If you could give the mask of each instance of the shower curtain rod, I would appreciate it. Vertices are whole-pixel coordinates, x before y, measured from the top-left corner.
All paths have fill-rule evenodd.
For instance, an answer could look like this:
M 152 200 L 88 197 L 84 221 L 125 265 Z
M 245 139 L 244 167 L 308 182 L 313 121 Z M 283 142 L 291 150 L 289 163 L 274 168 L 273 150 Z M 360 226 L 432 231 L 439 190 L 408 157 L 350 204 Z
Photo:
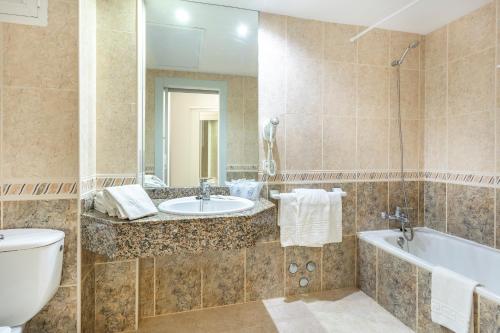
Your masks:
M 370 26 L 350 39 L 350 42 L 354 42 L 358 39 L 385 22 L 398 15 L 405 11 L 416 4 L 422 0 L 414 0 L 390 15 L 380 20 L 374 24 Z

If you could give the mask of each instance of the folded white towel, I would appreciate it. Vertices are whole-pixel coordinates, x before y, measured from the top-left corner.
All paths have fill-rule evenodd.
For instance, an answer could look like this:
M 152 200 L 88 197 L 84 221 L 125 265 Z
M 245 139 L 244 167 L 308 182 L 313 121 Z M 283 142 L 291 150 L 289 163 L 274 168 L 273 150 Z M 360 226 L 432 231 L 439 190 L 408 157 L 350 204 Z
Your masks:
M 473 332 L 473 320 L 471 320 L 473 309 L 473 292 L 478 283 L 443 267 L 435 266 L 432 271 L 431 306 L 431 315 L 432 321 L 448 328 L 457 333 L 464 333 Z
M 158 177 L 154 175 L 144 175 L 144 187 L 147 188 L 162 188 L 166 187 L 166 184 Z
M 340 193 L 328 192 L 318 189 L 297 189 L 293 193 L 285 194 L 281 194 L 280 199 L 279 219 L 280 231 L 280 239 L 283 247 L 296 245 L 301 246 L 316 247 L 320 247 L 327 243 L 338 242 L 342 242 L 342 212 L 341 197 Z
M 112 187 L 108 187 L 104 189 L 103 194 L 106 209 L 109 205 L 116 209 L 117 216 L 121 219 L 127 219 L 132 220 L 158 213 L 157 208 L 142 187 L 137 184 L 132 185 L 128 185 Z M 113 208 L 110 213 L 114 213 Z

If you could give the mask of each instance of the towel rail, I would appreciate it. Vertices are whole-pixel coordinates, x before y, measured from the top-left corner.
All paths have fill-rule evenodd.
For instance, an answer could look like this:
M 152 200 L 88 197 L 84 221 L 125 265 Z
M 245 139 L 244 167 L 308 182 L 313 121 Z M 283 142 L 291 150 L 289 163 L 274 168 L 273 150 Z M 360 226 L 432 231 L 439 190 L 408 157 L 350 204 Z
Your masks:
M 281 198 L 281 193 L 277 190 L 271 190 L 269 193 L 271 199 L 278 200 Z M 342 197 L 346 197 L 347 195 L 346 191 L 345 193 L 341 188 L 334 188 L 333 187 L 332 192 L 340 193 Z

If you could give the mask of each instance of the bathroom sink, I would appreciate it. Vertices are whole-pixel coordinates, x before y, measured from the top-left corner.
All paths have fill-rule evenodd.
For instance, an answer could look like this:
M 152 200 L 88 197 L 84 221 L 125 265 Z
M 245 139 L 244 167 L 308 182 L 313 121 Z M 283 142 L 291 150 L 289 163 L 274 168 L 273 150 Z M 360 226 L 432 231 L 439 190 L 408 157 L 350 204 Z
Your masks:
M 243 198 L 231 196 L 211 196 L 210 200 L 200 200 L 193 196 L 191 197 L 186 197 L 169 200 L 161 203 L 158 207 L 159 210 L 166 213 L 181 215 L 216 215 L 240 212 L 253 208 L 255 204 L 253 201 Z

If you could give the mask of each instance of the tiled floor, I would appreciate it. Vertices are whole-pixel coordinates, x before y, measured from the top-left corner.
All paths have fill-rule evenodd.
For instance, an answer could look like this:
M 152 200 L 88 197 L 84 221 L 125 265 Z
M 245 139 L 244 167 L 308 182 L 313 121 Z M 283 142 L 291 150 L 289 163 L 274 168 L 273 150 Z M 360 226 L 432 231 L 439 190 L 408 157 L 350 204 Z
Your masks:
M 280 298 L 263 301 L 182 313 L 146 319 L 141 321 L 139 332 L 147 333 L 184 332 L 195 333 L 199 332 L 208 333 L 215 332 L 224 333 L 229 332 L 240 333 L 244 332 L 253 333 L 283 332 L 298 333 L 350 333 L 354 332 L 409 333 L 413 332 L 370 298 L 358 290 L 343 290 L 293 298 Z

